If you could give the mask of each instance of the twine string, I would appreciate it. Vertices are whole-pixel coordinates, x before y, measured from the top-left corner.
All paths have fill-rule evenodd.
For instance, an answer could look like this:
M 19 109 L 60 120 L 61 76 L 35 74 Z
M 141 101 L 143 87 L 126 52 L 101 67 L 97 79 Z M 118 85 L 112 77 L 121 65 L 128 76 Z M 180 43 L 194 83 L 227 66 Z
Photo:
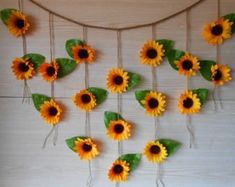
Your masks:
M 45 137 L 42 148 L 44 149 L 46 146 L 47 142 L 49 138 L 52 134 L 54 131 L 56 126 L 54 124 L 53 126 L 46 137 Z

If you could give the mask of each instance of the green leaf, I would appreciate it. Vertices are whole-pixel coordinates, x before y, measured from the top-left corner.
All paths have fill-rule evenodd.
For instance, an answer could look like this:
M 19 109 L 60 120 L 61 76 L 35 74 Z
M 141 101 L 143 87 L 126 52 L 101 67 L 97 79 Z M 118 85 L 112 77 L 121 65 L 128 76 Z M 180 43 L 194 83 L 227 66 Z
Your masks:
M 73 71 L 74 71 L 77 66 L 77 64 L 74 60 L 65 58 L 57 58 L 56 61 L 59 65 L 59 68 L 57 76 L 59 78 L 61 78 L 69 74 Z
M 128 75 L 129 77 L 127 90 L 129 90 L 137 85 L 138 85 L 141 80 L 141 76 L 138 74 L 130 72 L 128 72 Z
M 131 154 L 126 154 L 122 155 L 117 159 L 120 160 L 125 161 L 129 163 L 130 165 L 130 169 L 131 171 L 135 170 L 138 166 L 141 160 L 141 155 L 143 154 L 138 153 L 135 153 Z
M 159 141 L 164 147 L 166 147 L 168 155 L 169 156 L 173 155 L 181 146 L 181 143 L 171 139 L 159 139 L 155 141 Z
M 183 51 L 178 50 L 174 49 L 173 49 L 167 53 L 167 55 L 168 61 L 172 68 L 176 70 L 178 70 L 178 68 L 175 63 L 175 61 L 180 59 L 181 57 L 185 55 L 185 52 Z
M 66 45 L 65 45 L 67 53 L 68 53 L 70 57 L 74 58 L 72 50 L 73 47 L 77 45 L 84 45 L 85 43 L 85 42 L 79 39 L 70 39 L 66 41 Z
M 165 56 L 167 56 L 167 55 L 172 49 L 174 45 L 174 41 L 165 39 L 159 39 L 161 40 L 157 40 L 155 41 L 163 45 L 163 47 L 165 51 Z
M 23 56 L 24 59 L 29 59 L 30 61 L 31 62 L 32 62 L 36 70 L 37 69 L 38 69 L 43 62 L 45 61 L 45 57 L 39 54 L 34 53 L 30 53 Z
M 206 102 L 208 96 L 209 90 L 205 88 L 200 88 L 198 89 L 192 90 L 194 94 L 197 94 L 199 98 L 202 105 Z
M 88 137 L 82 136 L 76 136 L 68 139 L 66 139 L 66 143 L 69 148 L 73 151 L 74 151 L 75 143 L 76 140 L 79 139 L 85 139 Z
M 10 9 L 4 9 L 0 11 L 1 18 L 4 24 L 7 25 L 7 22 L 13 11 L 16 11 L 16 9 L 8 8 Z
M 207 81 L 212 81 L 211 77 L 212 77 L 211 67 L 216 64 L 216 62 L 209 60 L 201 60 L 203 61 L 199 61 L 200 65 L 200 72 L 204 79 L 209 80 Z
M 138 90 L 140 91 L 136 91 L 135 94 L 136 99 L 140 104 L 143 108 L 144 106 L 144 104 L 140 101 L 144 100 L 147 94 L 150 93 L 151 90 Z
M 235 13 L 230 13 L 232 14 L 228 14 L 224 16 L 224 18 L 230 20 L 228 21 L 233 22 L 232 28 L 231 32 L 232 30 L 232 33 L 235 33 Z
M 120 119 L 124 120 L 122 116 L 120 114 L 113 112 L 109 111 L 105 111 L 104 114 L 104 120 L 106 128 L 108 129 L 110 124 L 110 121 L 115 121 Z
M 32 99 L 35 107 L 39 112 L 40 110 L 41 105 L 46 101 L 49 101 L 51 98 L 45 95 L 41 94 L 32 94 Z
M 107 97 L 108 93 L 105 89 L 95 87 L 91 87 L 87 89 L 88 91 L 92 93 L 95 97 L 96 99 L 96 103 L 99 104 L 103 102 Z

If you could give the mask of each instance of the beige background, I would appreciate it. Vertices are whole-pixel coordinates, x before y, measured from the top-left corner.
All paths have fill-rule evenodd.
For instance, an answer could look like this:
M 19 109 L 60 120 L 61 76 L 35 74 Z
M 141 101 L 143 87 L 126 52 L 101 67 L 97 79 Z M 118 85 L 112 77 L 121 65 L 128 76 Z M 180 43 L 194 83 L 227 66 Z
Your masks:
M 22 40 L 11 37 L 1 21 L 0 38 L 0 105 L 1 116 L 0 125 L 0 187 L 7 187 L 66 187 L 80 187 L 85 186 L 88 173 L 88 164 L 82 161 L 66 147 L 64 140 L 69 137 L 84 134 L 84 128 L 85 114 L 75 108 L 70 98 L 73 94 L 84 87 L 84 65 L 79 66 L 71 75 L 55 83 L 55 96 L 67 106 L 66 117 L 60 124 L 58 145 L 53 147 L 50 140 L 46 150 L 41 149 L 43 139 L 50 129 L 43 121 L 32 105 L 21 105 L 21 99 L 23 82 L 17 81 L 11 72 L 10 66 L 13 59 L 18 56 L 22 56 Z M 168 110 L 160 120 L 159 132 L 161 136 L 181 141 L 183 145 L 179 152 L 162 165 L 163 179 L 167 187 L 233 187 L 235 180 L 235 95 L 235 82 L 233 81 L 220 89 L 224 109 L 214 112 L 211 99 L 206 103 L 201 113 L 193 117 L 192 122 L 196 138 L 197 147 L 193 149 L 188 149 L 188 136 L 185 126 L 185 117 L 179 114 L 177 110 L 177 98 L 186 86 L 185 78 L 169 67 L 168 63 L 164 62 L 157 70 L 158 90 L 166 93 L 168 97 Z M 110 93 L 107 101 L 91 113 L 91 131 L 92 137 L 102 142 L 102 153 L 92 164 L 94 187 L 110 187 L 116 185 L 109 182 L 106 175 L 111 164 L 117 157 L 117 143 L 107 139 L 103 119 L 103 110 L 117 110 L 117 100 L 116 95 Z M 89 68 L 91 86 L 105 87 L 105 75 L 109 69 L 116 66 L 116 32 L 93 29 L 88 29 L 88 39 L 90 44 L 99 51 L 99 57 L 96 63 L 92 64 Z M 145 115 L 143 110 L 134 99 L 134 90 L 123 95 L 123 116 L 135 124 L 133 137 L 124 143 L 124 153 L 142 151 L 146 142 L 153 138 L 153 119 Z M 206 0 L 190 10 L 190 51 L 202 59 L 216 59 L 216 48 L 208 45 L 204 42 L 201 36 L 203 24 L 216 19 L 217 15 L 217 0 Z M 122 42 L 123 64 L 125 69 L 141 74 L 143 78 L 142 84 L 135 89 L 151 88 L 151 69 L 140 64 L 138 56 L 139 50 L 145 41 L 151 38 L 151 27 L 122 32 Z M 32 19 L 34 29 L 27 37 L 28 52 L 35 52 L 43 54 L 49 59 L 49 34 L 48 13 L 26 0 L 24 4 L 25 11 Z M 184 50 L 186 45 L 186 12 L 157 25 L 155 34 L 160 38 L 168 38 L 176 41 L 175 47 Z M 82 37 L 82 28 L 55 16 L 55 37 L 56 57 L 68 57 L 64 48 L 65 40 L 72 38 Z M 148 161 L 143 157 L 141 164 L 138 169 L 131 176 L 129 181 L 120 185 L 122 187 L 134 187 L 153 186 L 156 174 L 156 166 Z M 234 71 L 235 45 L 234 37 L 221 47 L 221 58 L 220 63 L 227 63 Z M 50 95 L 51 87 L 38 76 L 29 82 L 32 91 Z M 235 0 L 221 0 L 221 15 L 235 11 Z M 193 78 L 191 86 L 195 88 L 202 87 L 212 88 L 211 84 L 198 75 Z M 16 0 L 0 0 L 0 8 L 19 7 Z M 61 9 L 69 11 L 65 0 L 64 6 L 60 6 Z M 136 22 L 136 18 L 130 17 L 127 22 Z M 148 6 L 141 11 L 148 12 Z M 60 5 L 52 1 L 55 7 Z M 142 20 L 148 20 L 144 16 Z

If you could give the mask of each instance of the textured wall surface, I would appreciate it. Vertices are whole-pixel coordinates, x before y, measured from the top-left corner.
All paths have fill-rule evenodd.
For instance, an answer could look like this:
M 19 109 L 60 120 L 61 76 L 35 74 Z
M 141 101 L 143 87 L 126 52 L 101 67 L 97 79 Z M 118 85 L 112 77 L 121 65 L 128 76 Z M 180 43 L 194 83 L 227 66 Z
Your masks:
M 59 125 L 59 139 L 56 147 L 52 146 L 50 140 L 46 149 L 42 151 L 41 146 L 44 138 L 50 129 L 43 121 L 33 105 L 21 104 L 23 83 L 15 79 L 11 72 L 11 63 L 14 58 L 22 55 L 22 39 L 11 37 L 1 21 L 0 26 L 0 138 L 0 187 L 80 187 L 85 186 L 88 174 L 88 164 L 82 161 L 66 147 L 65 139 L 72 136 L 84 134 L 85 114 L 75 108 L 70 98 L 77 91 L 84 88 L 84 65 L 80 66 L 70 75 L 55 83 L 55 96 L 67 106 L 65 119 Z M 182 149 L 162 165 L 163 179 L 167 187 L 230 187 L 235 186 L 235 80 L 220 89 L 221 96 L 224 107 L 215 112 L 213 108 L 213 103 L 210 99 L 205 105 L 201 113 L 192 117 L 192 124 L 194 129 L 197 147 L 193 149 L 188 148 L 188 135 L 185 125 L 185 117 L 179 114 L 177 108 L 177 99 L 179 95 L 186 87 L 186 80 L 170 67 L 166 61 L 157 69 L 157 76 L 158 90 L 167 94 L 169 99 L 166 113 L 160 120 L 159 136 L 180 140 L 183 144 Z M 92 137 L 102 142 L 102 154 L 92 162 L 93 180 L 93 187 L 110 187 L 116 185 L 107 180 L 107 171 L 111 164 L 117 157 L 117 142 L 108 140 L 103 121 L 103 110 L 117 111 L 117 96 L 110 93 L 107 101 L 91 113 L 91 133 Z M 88 42 L 99 51 L 99 57 L 96 63 L 89 66 L 89 80 L 91 86 L 106 87 L 106 74 L 109 69 L 117 65 L 117 49 L 116 32 L 112 31 L 93 29 L 88 29 Z M 205 0 L 189 11 L 190 22 L 189 45 L 190 52 L 203 59 L 216 59 L 216 48 L 205 43 L 201 36 L 202 29 L 205 22 L 209 22 L 217 18 L 217 0 Z M 123 153 L 142 151 L 147 141 L 154 137 L 153 130 L 153 119 L 145 115 L 144 111 L 138 104 L 134 97 L 134 90 L 123 94 L 123 113 L 125 118 L 131 121 L 135 125 L 133 137 L 129 140 L 124 142 Z M 140 64 L 138 55 L 141 47 L 146 40 L 151 38 L 151 26 L 122 32 L 122 43 L 123 65 L 126 70 L 136 72 L 142 75 L 143 81 L 135 90 L 151 88 L 151 69 Z M 27 37 L 28 52 L 36 52 L 44 55 L 50 60 L 49 32 L 48 13 L 28 1 L 24 1 L 25 12 L 32 18 L 34 29 Z M 175 40 L 175 47 L 184 50 L 186 46 L 186 13 L 184 12 L 155 26 L 157 38 L 167 38 Z M 56 57 L 68 57 L 64 47 L 65 41 L 71 38 L 82 37 L 82 27 L 54 16 L 55 34 L 55 49 Z M 132 187 L 155 186 L 156 166 L 148 161 L 143 157 L 141 164 L 126 183 L 122 183 L 120 187 Z M 235 36 L 230 40 L 226 41 L 220 48 L 220 63 L 228 64 L 235 71 Z M 32 91 L 50 95 L 51 87 L 38 76 L 29 82 Z M 222 15 L 235 11 L 235 0 L 221 0 L 220 9 Z M 201 76 L 196 75 L 191 82 L 191 87 L 195 88 L 202 87 L 213 88 L 212 84 L 204 80 Z M 18 7 L 17 0 L 0 0 L 0 8 Z M 64 0 L 64 5 L 60 8 L 69 10 Z M 57 6 L 56 1 L 52 2 Z

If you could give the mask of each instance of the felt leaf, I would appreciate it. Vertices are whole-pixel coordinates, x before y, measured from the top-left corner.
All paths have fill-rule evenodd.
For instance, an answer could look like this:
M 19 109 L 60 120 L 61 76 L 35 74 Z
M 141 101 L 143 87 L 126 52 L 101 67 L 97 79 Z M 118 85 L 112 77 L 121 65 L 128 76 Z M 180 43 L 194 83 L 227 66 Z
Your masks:
M 151 90 L 138 90 L 140 91 L 136 91 L 135 94 L 136 99 L 140 104 L 143 108 L 144 106 L 144 104 L 140 101 L 144 100 L 147 94 L 150 93 Z
M 164 147 L 166 147 L 168 155 L 168 157 L 172 155 L 181 147 L 181 143 L 171 139 L 159 139 L 155 141 L 159 141 Z
M 197 94 L 199 98 L 202 105 L 206 102 L 208 96 L 209 90 L 205 88 L 200 88 L 198 89 L 192 90 L 194 94 Z
M 122 116 L 120 114 L 113 112 L 109 111 L 105 111 L 104 114 L 104 120 L 106 128 L 108 129 L 110 125 L 110 121 L 115 121 L 120 119 L 124 120 Z
M 125 161 L 130 164 L 130 171 L 131 171 L 135 170 L 138 166 L 141 160 L 141 154 L 139 153 L 135 153 L 131 154 L 126 154 L 122 155 L 117 159 L 120 160 Z
M 163 45 L 163 47 L 165 51 L 165 56 L 167 56 L 167 55 L 172 49 L 174 45 L 174 41 L 165 39 L 160 39 L 162 40 L 157 40 L 155 41 Z
M 66 41 L 66 45 L 65 45 L 67 53 L 68 53 L 70 57 L 74 58 L 72 48 L 77 45 L 84 45 L 85 43 L 85 42 L 79 39 L 70 39 Z
M 13 11 L 16 11 L 16 9 L 8 8 L 9 9 L 4 9 L 0 11 L 1 18 L 4 24 L 7 25 L 7 22 Z
M 129 77 L 127 90 L 129 90 L 137 85 L 138 85 L 141 80 L 141 76 L 138 74 L 130 72 L 128 72 L 128 75 Z
M 230 13 L 232 14 L 228 14 L 224 16 L 224 18 L 230 20 L 228 21 L 233 22 L 232 28 L 231 32 L 232 30 L 232 33 L 235 33 L 235 13 Z
M 57 58 L 56 61 L 59 65 L 59 68 L 57 76 L 59 78 L 61 78 L 69 74 L 73 71 L 74 71 L 77 66 L 77 64 L 74 60 L 65 58 Z
M 40 110 L 41 105 L 46 101 L 49 101 L 51 98 L 45 95 L 41 94 L 32 94 L 32 99 L 35 107 L 39 112 Z
M 37 69 L 38 69 L 43 62 L 45 61 L 45 57 L 42 55 L 34 53 L 30 53 L 23 56 L 24 59 L 29 59 L 30 61 L 31 62 L 32 62 L 36 70 Z
M 85 139 L 88 137 L 82 136 L 76 136 L 68 139 L 66 139 L 66 143 L 69 148 L 73 151 L 74 151 L 75 143 L 76 140 L 79 139 Z
M 216 64 L 216 62 L 209 60 L 201 60 L 203 61 L 199 61 L 200 65 L 200 72 L 204 79 L 209 80 L 207 81 L 212 81 L 211 77 L 212 77 L 211 67 Z
M 173 69 L 178 70 L 178 68 L 175 63 L 175 61 L 180 59 L 181 57 L 185 55 L 185 52 L 183 51 L 178 50 L 174 49 L 170 50 L 167 54 L 167 58 L 169 63 Z
M 95 87 L 91 87 L 87 89 L 88 91 L 92 93 L 95 97 L 96 99 L 96 103 L 99 104 L 103 102 L 107 97 L 108 93 L 105 89 Z

